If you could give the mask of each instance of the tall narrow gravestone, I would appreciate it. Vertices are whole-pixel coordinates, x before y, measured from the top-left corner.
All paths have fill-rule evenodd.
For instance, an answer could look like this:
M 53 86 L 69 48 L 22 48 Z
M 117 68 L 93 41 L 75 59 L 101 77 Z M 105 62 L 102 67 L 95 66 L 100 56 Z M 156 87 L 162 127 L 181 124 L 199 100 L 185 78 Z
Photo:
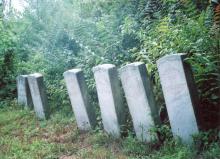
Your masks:
M 34 109 L 36 114 L 39 119 L 47 119 L 49 116 L 49 108 L 46 93 L 46 91 L 43 80 L 43 76 L 41 74 L 37 73 L 33 74 L 30 74 L 28 77 L 28 81 L 30 89 L 33 102 L 34 106 Z
M 30 92 L 30 87 L 29 89 L 28 81 L 27 79 L 28 75 L 21 75 L 17 77 L 17 88 L 18 100 L 18 104 L 26 106 L 24 107 L 27 108 L 31 109 L 33 106 L 32 100 Z
M 104 65 L 100 65 L 93 68 L 94 75 L 95 77 L 96 85 L 101 113 L 102 120 L 104 127 L 105 131 L 115 137 L 120 137 L 120 127 L 124 124 L 125 120 L 125 114 L 120 85 L 118 77 L 118 73 L 116 68 L 114 65 L 108 64 L 102 64 Z
M 144 64 L 140 62 L 136 62 L 136 63 L 129 64 L 125 66 L 120 69 L 120 75 L 122 83 L 129 109 L 132 119 L 136 135 L 139 140 L 149 142 L 156 138 L 155 134 L 152 134 L 151 129 L 155 127 L 156 125 L 160 123 L 159 115 L 157 110 L 153 93 L 153 89 L 151 85 L 151 83 L 148 76 L 145 64 Z
M 197 119 L 198 111 L 197 109 L 198 105 L 198 98 L 196 89 L 193 78 L 192 72 L 190 66 L 184 62 L 186 55 L 184 54 L 175 54 L 173 55 L 169 55 L 162 58 L 157 61 L 158 69 L 165 100 L 169 118 L 172 130 L 174 137 L 180 137 L 183 143 L 187 143 L 188 144 L 192 143 L 192 135 L 199 133 L 198 118 Z
M 64 76 L 66 83 L 68 92 L 71 102 L 74 113 L 76 118 L 77 124 L 79 129 L 85 131 L 89 130 L 95 126 L 96 122 L 95 110 L 89 102 L 88 95 L 87 87 L 85 81 L 83 73 L 81 70 L 82 69 L 73 69 L 68 71 L 67 70 L 64 74 Z

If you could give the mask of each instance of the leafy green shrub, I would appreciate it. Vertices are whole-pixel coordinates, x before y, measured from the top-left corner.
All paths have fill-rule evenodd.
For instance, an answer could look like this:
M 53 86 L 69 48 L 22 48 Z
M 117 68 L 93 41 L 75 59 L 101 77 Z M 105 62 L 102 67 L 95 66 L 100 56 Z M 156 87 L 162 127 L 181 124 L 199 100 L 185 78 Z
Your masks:
M 210 146 L 216 143 L 218 143 L 219 138 L 218 135 L 218 131 L 216 130 L 210 130 L 206 132 L 201 132 L 198 134 L 194 136 L 193 135 L 194 143 L 194 147 L 199 151 L 203 151 L 207 150 Z
M 204 152 L 203 153 L 204 159 L 213 159 L 220 158 L 220 152 L 219 143 L 214 143 L 210 145 L 208 149 L 209 150 L 207 150 Z
M 16 64 L 17 64 L 15 51 L 16 45 L 16 38 L 12 31 L 9 29 L 7 28 L 11 28 L 10 24 L 8 24 L 4 23 L 2 17 L 0 17 L 0 100 L 2 100 L 6 98 L 11 96 L 14 97 L 15 93 L 16 83 L 15 85 L 15 80 Z M 1 5 L 0 7 L 1 9 Z
M 124 152 L 130 155 L 132 155 L 138 157 L 142 156 L 147 155 L 151 152 L 150 145 L 148 144 L 143 143 L 139 141 L 135 138 L 134 139 L 133 135 L 130 135 L 124 139 L 122 143 L 123 149 Z

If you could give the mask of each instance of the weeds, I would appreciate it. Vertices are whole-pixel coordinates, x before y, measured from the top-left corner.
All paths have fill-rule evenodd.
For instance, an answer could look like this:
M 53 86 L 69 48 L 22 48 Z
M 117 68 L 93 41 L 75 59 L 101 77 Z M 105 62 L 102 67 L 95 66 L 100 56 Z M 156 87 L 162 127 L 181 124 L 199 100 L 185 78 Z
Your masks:
M 52 115 L 50 119 L 46 121 L 39 121 L 35 116 L 33 111 L 24 110 L 16 105 L 15 102 L 11 102 L 6 106 L 0 106 L 0 159 L 16 158 L 20 159 L 29 158 L 27 159 L 44 158 L 48 159 L 57 158 L 86 158 L 91 159 L 107 158 L 111 159 L 118 158 L 124 159 L 129 158 L 158 159 L 193 159 L 197 158 L 208 159 L 213 159 L 220 158 L 220 146 L 217 139 L 212 138 L 214 132 L 206 133 L 202 133 L 195 137 L 195 145 L 192 147 L 183 146 L 180 142 L 174 140 L 171 135 L 169 127 L 165 126 L 156 128 L 152 131 L 159 133 L 162 137 L 163 140 L 158 140 L 157 142 L 149 143 L 144 143 L 137 140 L 134 135 L 130 133 L 128 136 L 121 139 L 115 139 L 108 135 L 102 130 L 98 128 L 95 130 L 88 133 L 83 133 L 78 130 L 74 118 L 70 116 L 66 116 L 62 111 Z M 201 143 L 206 146 L 201 147 Z

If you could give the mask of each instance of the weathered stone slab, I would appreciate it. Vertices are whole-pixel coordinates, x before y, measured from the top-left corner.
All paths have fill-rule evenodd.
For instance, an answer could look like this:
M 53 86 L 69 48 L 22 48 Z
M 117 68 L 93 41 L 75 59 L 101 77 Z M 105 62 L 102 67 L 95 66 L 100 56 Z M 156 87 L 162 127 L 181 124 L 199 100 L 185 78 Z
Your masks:
M 120 137 L 120 127 L 124 124 L 125 120 L 125 114 L 123 102 L 123 99 L 120 86 L 120 82 L 118 78 L 118 74 L 117 70 L 115 66 L 111 64 L 105 64 L 94 67 L 93 70 L 95 78 L 99 102 L 101 113 L 102 120 L 104 127 L 105 131 L 115 137 Z
M 86 84 L 83 73 L 81 69 L 74 69 L 67 71 L 64 73 L 64 77 L 66 82 L 68 92 L 71 102 L 74 113 L 76 118 L 77 124 L 79 129 L 85 131 L 92 129 L 96 124 L 95 108 L 89 103 L 88 93 Z
M 47 119 L 49 116 L 49 108 L 46 93 L 46 89 L 43 80 L 43 76 L 40 74 L 38 73 L 34 73 L 36 74 L 30 74 L 28 77 L 28 81 L 30 89 L 33 102 L 34 106 L 34 109 L 36 114 L 39 119 Z
M 132 118 L 133 124 L 137 138 L 142 141 L 146 141 L 149 142 L 157 138 L 155 134 L 154 136 L 150 130 L 160 123 L 159 115 L 157 110 L 153 93 L 153 89 L 147 73 L 147 70 L 145 64 L 140 62 L 136 62 L 136 63 L 129 64 L 125 66 L 120 69 L 120 76 L 128 105 L 130 113 Z
M 26 109 L 29 108 L 29 109 L 33 108 L 33 104 L 31 96 L 30 89 L 28 83 L 28 78 L 27 80 L 28 75 L 21 75 L 17 77 L 17 88 L 18 100 L 18 104 L 23 105 L 24 105 Z
M 192 135 L 197 134 L 199 131 L 198 121 L 197 114 L 198 101 L 198 97 L 196 89 L 193 78 L 192 72 L 190 66 L 184 62 L 186 55 L 184 54 L 175 54 L 173 55 L 169 55 L 162 58 L 157 61 L 158 69 L 165 100 L 169 118 L 173 134 L 175 137 L 179 136 L 183 143 L 191 144 L 192 140 Z

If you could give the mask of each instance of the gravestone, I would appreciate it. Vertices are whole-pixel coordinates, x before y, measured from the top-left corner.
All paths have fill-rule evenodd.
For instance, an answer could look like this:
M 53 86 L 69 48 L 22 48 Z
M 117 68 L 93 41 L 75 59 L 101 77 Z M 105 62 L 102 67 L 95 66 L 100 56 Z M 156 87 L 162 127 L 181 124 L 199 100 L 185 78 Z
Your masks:
M 125 112 L 123 103 L 123 99 L 120 86 L 120 82 L 118 78 L 118 74 L 117 70 L 115 66 L 111 64 L 105 64 L 94 67 L 93 70 L 95 78 L 99 102 L 101 113 L 102 120 L 105 131 L 115 137 L 120 137 L 120 129 L 123 124 L 124 124 L 125 120 Z
M 184 54 L 173 54 L 175 55 L 170 55 L 163 57 L 157 61 L 158 70 L 165 99 L 166 105 L 171 126 L 174 137 L 179 137 L 183 143 L 190 144 L 192 143 L 192 135 L 197 134 L 199 131 L 198 120 L 197 115 L 198 117 L 198 97 L 193 77 L 192 72 L 190 67 L 184 60 L 187 56 Z
M 43 80 L 43 76 L 41 74 L 37 73 L 33 74 L 30 74 L 28 77 L 28 81 L 32 98 L 35 112 L 38 118 L 41 119 L 47 119 L 49 116 L 49 108 L 46 93 L 46 89 Z
M 17 77 L 17 88 L 18 100 L 18 104 L 23 105 L 24 105 L 27 110 L 27 108 L 31 109 L 33 106 L 33 104 L 31 96 L 30 89 L 28 83 L 28 78 L 27 80 L 28 75 L 21 75 Z
M 120 69 L 120 76 L 128 105 L 130 113 L 132 118 L 133 124 L 137 138 L 141 141 L 145 141 L 149 142 L 157 138 L 155 134 L 152 134 L 151 130 L 158 124 L 160 123 L 159 115 L 157 110 L 153 93 L 153 89 L 150 81 L 148 75 L 147 70 L 145 64 L 140 62 L 136 62 L 136 63 L 129 64 L 125 66 Z
M 74 69 L 67 71 L 64 73 L 64 77 L 66 82 L 68 92 L 71 102 L 74 113 L 76 118 L 77 124 L 79 129 L 85 131 L 92 129 L 96 124 L 95 108 L 93 108 L 89 101 L 87 88 L 83 73 L 81 69 Z

